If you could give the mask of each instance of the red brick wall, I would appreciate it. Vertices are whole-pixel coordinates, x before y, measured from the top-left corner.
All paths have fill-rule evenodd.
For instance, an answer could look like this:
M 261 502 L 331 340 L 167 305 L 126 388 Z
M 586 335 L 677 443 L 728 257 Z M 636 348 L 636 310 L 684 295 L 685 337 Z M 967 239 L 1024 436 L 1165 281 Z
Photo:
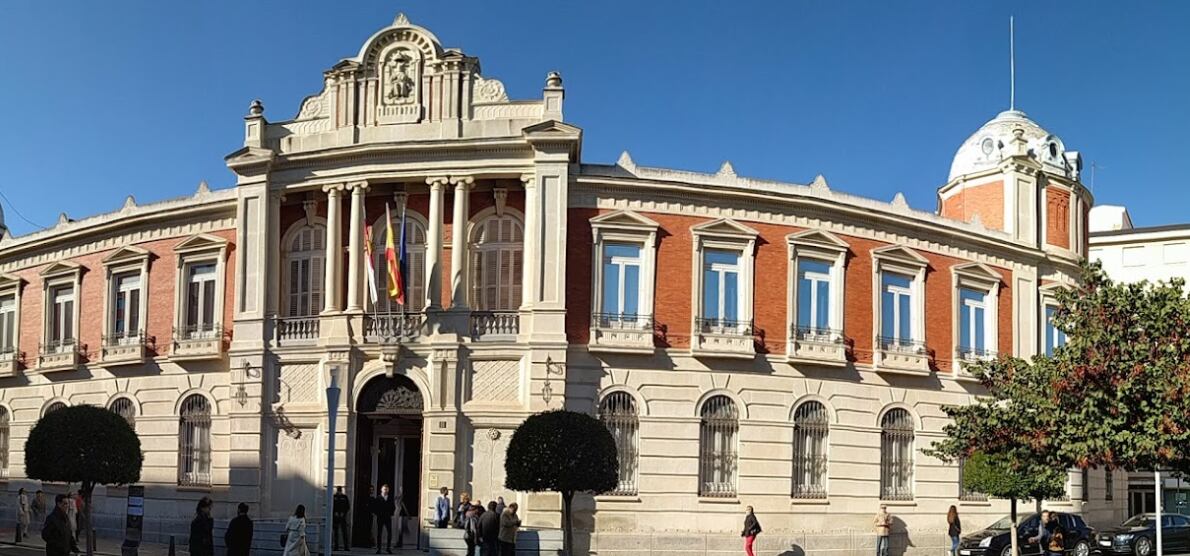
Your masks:
M 1046 187 L 1046 213 L 1047 217 L 1046 230 L 1046 243 L 1055 246 L 1070 249 L 1070 205 L 1071 201 L 1070 192 L 1052 187 Z
M 168 354 L 173 331 L 176 302 L 177 260 L 172 248 L 189 236 L 179 236 L 134 245 L 151 252 L 148 282 L 142 291 L 147 309 L 144 326 L 147 336 L 156 338 L 157 354 Z M 92 361 L 97 358 L 100 350 L 105 318 L 105 292 L 108 286 L 102 260 L 116 250 L 108 250 L 68 259 L 83 266 L 80 289 L 76 298 L 79 308 L 79 328 L 76 334 L 81 345 L 85 345 Z M 49 265 L 38 265 L 14 273 L 27 281 L 22 293 L 20 313 L 21 323 L 19 350 L 25 352 L 27 366 L 32 367 L 35 363 L 39 346 L 43 342 L 44 322 L 44 286 L 40 272 Z M 228 240 L 229 245 L 225 267 L 223 327 L 230 329 L 233 318 L 235 286 L 235 229 L 208 232 L 208 234 Z
M 669 214 L 641 213 L 659 223 L 654 317 L 661 331 L 658 347 L 689 348 L 691 340 L 692 294 L 692 226 L 710 221 L 705 218 Z M 785 235 L 803 230 L 794 227 L 745 222 L 760 233 L 755 256 L 754 311 L 755 326 L 768 353 L 784 354 L 787 337 L 788 253 Z M 853 352 L 856 362 L 870 364 L 873 359 L 873 285 L 871 251 L 889 244 L 852 236 L 839 235 L 849 246 L 845 271 L 844 332 L 853 342 Z M 591 312 L 592 235 L 587 220 L 606 211 L 573 207 L 569 212 L 569 242 L 567 268 L 567 332 L 570 343 L 583 344 L 589 342 L 589 320 Z M 934 350 L 938 368 L 951 369 L 953 346 L 953 282 L 950 267 L 970 262 L 918 250 L 929 262 L 926 278 L 926 339 L 928 347 Z M 1012 347 L 1012 308 L 1011 271 L 997 268 L 1002 277 L 999 304 L 999 350 L 1010 354 Z
M 967 188 L 949 198 L 942 201 L 941 208 L 941 216 L 970 223 L 978 215 L 983 225 L 990 229 L 1004 230 L 1004 207 L 1003 184 L 1002 180 Z

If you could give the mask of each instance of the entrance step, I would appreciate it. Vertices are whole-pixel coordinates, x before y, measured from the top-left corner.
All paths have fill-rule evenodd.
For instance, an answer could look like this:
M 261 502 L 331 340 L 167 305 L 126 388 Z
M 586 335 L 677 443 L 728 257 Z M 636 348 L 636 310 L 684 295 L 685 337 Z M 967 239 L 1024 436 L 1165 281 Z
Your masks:
M 559 529 L 542 529 L 522 528 L 518 533 L 516 545 L 516 556 L 555 556 L 560 555 L 563 547 L 563 532 Z M 428 549 L 431 556 L 465 556 L 467 551 L 462 529 L 435 529 L 425 530 Z

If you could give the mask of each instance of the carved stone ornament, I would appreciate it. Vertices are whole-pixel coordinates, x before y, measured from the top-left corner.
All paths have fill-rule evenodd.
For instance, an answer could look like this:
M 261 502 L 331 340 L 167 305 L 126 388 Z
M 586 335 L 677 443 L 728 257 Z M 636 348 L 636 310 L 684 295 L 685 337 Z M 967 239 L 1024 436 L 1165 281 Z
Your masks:
M 384 59 L 382 70 L 383 74 L 384 91 L 381 101 L 387 105 L 402 105 L 414 102 L 414 89 L 418 75 L 417 61 L 406 48 L 397 48 L 390 51 Z
M 508 102 L 508 96 L 505 90 L 503 83 L 498 80 L 492 79 L 487 79 L 477 75 L 474 79 L 474 98 L 475 102 Z
M 501 432 L 494 428 L 490 428 L 487 432 L 487 437 L 490 441 L 494 442 L 498 440 L 501 436 Z
M 405 387 L 397 387 L 399 388 L 389 390 L 382 395 L 377 403 L 376 411 L 382 413 L 394 413 L 414 411 L 420 412 L 423 408 L 423 403 L 421 397 L 416 393 Z

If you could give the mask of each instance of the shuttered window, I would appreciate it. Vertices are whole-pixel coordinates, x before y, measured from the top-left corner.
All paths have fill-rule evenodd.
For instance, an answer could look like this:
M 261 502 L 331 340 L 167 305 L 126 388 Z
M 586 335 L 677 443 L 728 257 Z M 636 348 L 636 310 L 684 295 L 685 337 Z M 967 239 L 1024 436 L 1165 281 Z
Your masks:
M 403 265 L 403 278 L 406 289 L 406 302 L 404 306 L 389 298 L 387 294 L 388 280 L 385 250 L 386 225 L 383 219 L 373 228 L 373 266 L 376 272 L 376 288 L 378 300 L 372 310 L 380 314 L 423 311 L 425 304 L 425 281 L 426 231 L 421 222 L 407 216 L 405 226 L 406 259 Z M 400 230 L 394 229 L 394 247 L 397 257 L 400 258 Z M 394 228 L 399 228 L 399 219 L 394 219 Z
M 472 239 L 471 253 L 472 293 L 472 308 L 482 311 L 510 311 L 519 309 L 521 302 L 523 266 L 523 227 L 520 218 L 507 214 L 487 218 L 475 226 Z
M 321 225 L 307 225 L 297 232 L 288 246 L 284 268 L 287 268 L 288 278 L 287 304 L 285 314 L 290 317 L 302 317 L 318 315 L 323 306 L 326 245 L 326 228 Z

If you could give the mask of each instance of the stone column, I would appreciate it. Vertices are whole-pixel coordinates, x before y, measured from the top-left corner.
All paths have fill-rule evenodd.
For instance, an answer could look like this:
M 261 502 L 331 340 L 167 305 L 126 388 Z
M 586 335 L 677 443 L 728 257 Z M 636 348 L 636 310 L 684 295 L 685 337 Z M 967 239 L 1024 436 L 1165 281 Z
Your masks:
M 425 180 L 430 187 L 429 212 L 428 216 L 427 247 L 425 263 L 425 294 L 427 298 L 425 304 L 426 310 L 436 310 L 441 308 L 441 253 L 443 246 L 443 204 L 444 190 L 448 180 L 446 177 L 432 177 Z
M 466 260 L 467 226 L 469 218 L 469 198 L 470 188 L 474 181 L 471 177 L 452 177 L 450 179 L 455 187 L 453 204 L 452 237 L 452 277 L 451 281 L 452 291 L 452 301 L 451 305 L 453 309 L 467 309 L 466 280 Z
M 525 191 L 525 218 L 523 236 L 522 285 L 522 300 L 521 309 L 532 309 L 535 294 L 537 290 L 536 281 L 538 274 L 537 258 L 539 253 L 536 240 L 539 236 L 540 214 L 537 198 L 536 176 L 532 174 L 525 174 L 520 177 Z
M 352 312 L 360 312 L 363 308 L 363 294 L 360 271 L 362 266 L 365 262 L 363 257 L 364 251 L 362 242 L 363 226 L 364 200 L 368 186 L 367 182 L 355 182 L 348 185 L 351 190 L 350 231 L 348 253 L 349 251 L 347 287 L 347 311 Z
M 344 188 L 344 184 L 336 184 L 323 187 L 328 196 L 326 252 L 324 291 L 324 304 L 323 313 L 335 313 L 340 311 L 339 300 L 341 267 L 342 261 L 341 251 L 342 247 L 340 218 L 341 206 L 341 193 Z

